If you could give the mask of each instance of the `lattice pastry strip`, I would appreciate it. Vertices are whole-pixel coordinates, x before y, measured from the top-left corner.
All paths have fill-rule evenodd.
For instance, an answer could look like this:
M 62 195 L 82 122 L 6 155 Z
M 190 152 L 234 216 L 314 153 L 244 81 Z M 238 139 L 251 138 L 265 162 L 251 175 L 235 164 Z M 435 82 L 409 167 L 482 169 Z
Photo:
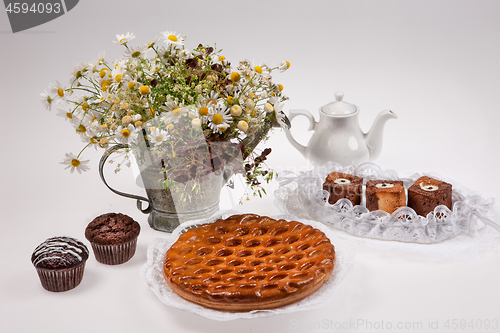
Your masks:
M 329 277 L 333 270 L 335 259 L 334 247 L 324 233 L 308 225 L 294 221 L 278 220 L 253 214 L 237 215 L 192 229 L 182 234 L 167 252 L 164 264 L 164 275 L 167 282 L 180 296 L 197 303 L 213 308 L 237 311 L 270 308 L 291 303 L 307 296 L 319 288 Z

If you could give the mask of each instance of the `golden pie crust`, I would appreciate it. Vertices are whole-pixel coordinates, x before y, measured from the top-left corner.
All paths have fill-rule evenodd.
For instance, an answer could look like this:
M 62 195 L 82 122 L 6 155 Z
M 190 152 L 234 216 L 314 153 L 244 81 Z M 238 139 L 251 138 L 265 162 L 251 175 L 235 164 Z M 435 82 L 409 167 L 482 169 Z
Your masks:
M 335 249 L 325 234 L 309 225 L 294 221 L 278 220 L 253 214 L 236 215 L 191 229 L 181 235 L 166 253 L 163 268 L 164 278 L 171 288 L 182 297 L 195 303 L 214 309 L 230 311 L 245 311 L 274 308 L 295 302 L 308 296 L 320 288 L 331 275 L 335 264 Z

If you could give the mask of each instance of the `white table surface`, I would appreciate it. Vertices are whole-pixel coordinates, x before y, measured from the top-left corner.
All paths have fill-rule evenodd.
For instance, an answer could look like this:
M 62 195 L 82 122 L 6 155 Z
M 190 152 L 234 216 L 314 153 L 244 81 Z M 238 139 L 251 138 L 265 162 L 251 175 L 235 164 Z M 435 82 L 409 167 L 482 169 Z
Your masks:
M 165 235 L 148 227 L 146 216 L 136 210 L 134 200 L 119 197 L 106 189 L 98 177 L 97 164 L 102 151 L 90 151 L 83 156 L 91 161 L 91 170 L 81 175 L 68 173 L 60 163 L 67 152 L 77 153 L 82 144 L 69 125 L 41 105 L 39 93 L 56 80 L 66 83 L 76 62 L 91 60 L 103 49 L 110 60 L 121 56 L 121 48 L 111 42 L 117 33 L 135 32 L 137 44 L 147 42 L 162 31 L 172 30 L 186 36 L 188 47 L 216 43 L 233 63 L 246 58 L 274 65 L 285 59 L 291 62 L 290 70 L 273 78 L 284 85 L 289 100 L 284 110 L 306 108 L 318 117 L 318 107 L 333 100 L 335 91 L 344 91 L 345 100 L 361 107 L 360 125 L 366 132 L 379 111 L 389 108 L 400 117 L 387 123 L 382 154 L 376 162 L 384 169 L 393 169 L 402 174 L 436 172 L 488 197 L 499 198 L 500 86 L 500 1 L 268 1 L 240 2 L 228 1 L 105 1 L 85 0 L 61 18 L 24 32 L 12 34 L 5 11 L 0 13 L 1 178 L 0 287 L 0 332 L 229 332 L 355 332 L 390 331 L 421 332 L 498 332 L 500 323 L 500 254 L 497 248 L 483 248 L 469 261 L 452 260 L 399 250 L 383 250 L 370 247 L 361 239 L 332 239 L 335 244 L 349 248 L 354 254 L 351 271 L 340 285 L 330 304 L 320 309 L 259 319 L 218 322 L 163 305 L 138 275 L 151 240 Z M 29 258 L 37 245 L 51 236 L 68 235 L 86 242 L 83 229 L 95 216 L 112 211 L 126 213 L 141 223 L 142 228 L 135 257 L 122 266 L 102 266 L 91 255 L 80 287 L 62 294 L 44 291 Z M 267 164 L 276 170 L 302 171 L 312 168 L 278 130 L 265 146 L 273 148 Z M 269 195 L 263 199 L 252 199 L 240 206 L 236 204 L 240 193 L 223 191 L 221 207 L 268 215 L 278 214 L 272 192 L 278 187 L 276 181 L 268 186 Z M 141 193 L 128 169 L 109 181 L 124 191 Z M 302 143 L 308 142 L 306 118 L 296 118 L 292 129 Z M 490 320 L 490 329 L 475 329 Z

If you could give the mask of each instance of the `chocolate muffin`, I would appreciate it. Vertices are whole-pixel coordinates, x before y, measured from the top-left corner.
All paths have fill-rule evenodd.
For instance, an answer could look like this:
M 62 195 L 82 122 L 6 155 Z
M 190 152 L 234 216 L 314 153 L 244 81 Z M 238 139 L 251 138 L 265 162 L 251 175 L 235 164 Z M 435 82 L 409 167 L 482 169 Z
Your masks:
M 89 223 L 85 231 L 85 237 L 90 241 L 97 261 L 104 264 L 115 265 L 124 263 L 131 259 L 135 253 L 138 236 L 140 232 L 140 225 L 129 216 L 119 213 L 108 213 L 99 216 Z
M 330 193 L 328 201 L 331 204 L 335 204 L 340 198 L 345 198 L 351 201 L 353 205 L 359 205 L 361 201 L 362 192 L 363 178 L 355 176 L 350 174 L 338 172 L 332 172 L 327 176 L 322 188 Z
M 85 263 L 89 256 L 89 252 L 86 246 L 81 242 L 73 238 L 63 236 L 61 237 L 53 237 L 46 240 L 37 247 L 35 249 L 31 257 L 31 260 L 37 271 L 43 288 L 49 291 L 56 292 L 61 292 L 70 290 L 79 285 L 83 278 Z
M 438 205 L 444 205 L 450 209 L 452 209 L 452 185 L 448 183 L 430 177 L 424 176 L 416 180 L 414 184 L 408 189 L 408 206 L 412 208 L 419 215 L 426 217 L 428 213 L 433 211 Z
M 378 180 L 369 180 L 366 185 L 366 208 L 371 211 L 378 210 L 382 210 L 390 214 L 391 214 L 400 207 L 406 206 L 406 198 L 404 185 L 402 181 Z

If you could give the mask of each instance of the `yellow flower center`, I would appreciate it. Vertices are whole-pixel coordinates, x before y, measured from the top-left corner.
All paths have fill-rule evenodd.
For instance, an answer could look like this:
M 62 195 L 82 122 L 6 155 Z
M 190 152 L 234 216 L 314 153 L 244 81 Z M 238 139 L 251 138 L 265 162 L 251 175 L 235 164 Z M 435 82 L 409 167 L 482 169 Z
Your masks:
M 126 39 L 127 38 L 123 38 L 118 41 L 122 44 L 125 43 Z
M 106 74 L 105 70 L 103 68 L 99 73 L 100 78 L 103 78 Z
M 155 115 L 155 111 L 153 107 L 150 107 L 149 112 L 151 116 L 154 116 Z
M 64 90 L 60 88 L 57 90 L 58 95 L 61 97 L 65 96 L 64 95 Z
M 121 74 L 117 74 L 115 77 L 115 81 L 118 82 L 120 82 L 122 78 L 122 75 Z
M 128 137 L 129 137 L 131 133 L 130 130 L 129 130 L 125 128 L 126 129 L 123 129 L 121 133 L 123 137 L 127 138 Z
M 51 104 L 52 102 L 52 98 L 49 96 L 47 96 L 47 103 Z
M 148 86 L 141 86 L 140 91 L 140 93 L 144 95 L 149 94 L 150 90 Z
M 89 106 L 87 103 L 83 103 L 82 106 L 83 111 L 87 111 Z
M 282 91 L 283 89 L 283 85 L 279 84 L 278 85 L 279 91 Z
M 226 99 L 228 103 L 232 103 L 234 101 L 234 97 L 230 96 L 229 95 Z
M 102 137 L 104 138 L 101 138 L 100 143 L 102 146 L 106 146 L 104 145 L 108 144 L 108 139 L 106 137 Z
M 172 124 L 168 124 L 167 127 L 168 130 L 172 130 L 174 127 L 174 125 Z
M 221 62 L 225 60 L 225 57 L 223 56 L 219 56 L 218 60 Z
M 255 66 L 254 68 L 255 70 L 258 74 L 262 74 L 262 68 L 259 66 Z
M 141 121 L 136 121 L 135 123 L 135 127 L 139 127 L 142 126 L 143 122 Z
M 161 143 L 164 139 L 163 135 L 156 135 L 154 139 L 156 143 Z
M 135 82 L 132 81 L 128 83 L 128 89 L 133 89 L 135 86 Z
M 213 99 L 208 99 L 206 103 L 208 106 L 210 103 L 211 102 L 214 104 L 216 104 L 216 101 Z
M 97 144 L 98 143 L 97 138 L 98 137 L 93 136 L 95 137 L 90 138 L 90 142 L 93 144 Z
M 173 42 L 177 42 L 178 40 L 177 36 L 173 35 L 169 35 L 168 38 L 169 40 Z
M 246 121 L 242 120 L 238 122 L 238 130 L 239 128 L 242 132 L 246 132 L 248 129 L 248 123 Z
M 245 103 L 248 108 L 253 109 L 255 106 L 255 102 L 251 99 L 250 98 L 246 100 Z
M 232 81 L 236 82 L 240 80 L 241 78 L 240 74 L 237 72 L 233 72 L 230 77 Z
M 141 54 L 141 52 L 139 51 L 135 51 L 130 55 L 135 58 L 140 56 Z
M 223 120 L 223 119 L 222 115 L 218 114 L 215 114 L 212 119 L 213 123 L 217 125 L 221 124 Z
M 126 103 L 126 102 L 122 104 L 122 108 L 124 109 L 128 109 L 129 107 L 129 103 Z
M 77 159 L 72 159 L 71 161 L 71 165 L 76 168 L 77 167 L 80 165 L 80 161 Z
M 86 132 L 86 128 L 82 125 L 79 125 L 77 129 L 76 130 L 77 132 L 84 133 Z
M 207 116 L 208 114 L 209 109 L 208 108 L 204 106 L 205 107 L 201 107 L 199 110 L 199 114 L 202 116 Z
M 290 62 L 286 61 L 285 60 L 287 67 L 287 69 L 290 68 Z
M 72 119 L 73 118 L 72 113 L 68 112 L 67 114 L 66 112 L 66 116 L 70 119 Z
M 274 109 L 272 105 L 273 104 L 267 103 L 266 103 L 264 107 L 265 111 L 269 113 L 270 111 L 271 113 Z
M 172 114 L 176 117 L 179 117 L 182 113 L 182 112 L 181 108 L 177 107 L 172 110 Z
M 192 126 L 196 127 L 200 127 L 202 123 L 201 124 L 201 119 L 197 118 L 194 118 L 191 122 Z
M 122 123 L 126 125 L 128 125 L 130 122 L 131 124 L 132 118 L 131 116 L 124 116 L 122 119 Z
M 233 105 L 230 109 L 230 112 L 232 116 L 240 116 L 242 112 L 242 110 L 241 106 L 240 106 L 236 104 L 237 105 Z
M 109 88 L 110 82 L 107 80 L 103 80 L 105 81 L 102 81 L 101 85 L 101 89 L 104 91 L 107 90 L 108 86 Z

